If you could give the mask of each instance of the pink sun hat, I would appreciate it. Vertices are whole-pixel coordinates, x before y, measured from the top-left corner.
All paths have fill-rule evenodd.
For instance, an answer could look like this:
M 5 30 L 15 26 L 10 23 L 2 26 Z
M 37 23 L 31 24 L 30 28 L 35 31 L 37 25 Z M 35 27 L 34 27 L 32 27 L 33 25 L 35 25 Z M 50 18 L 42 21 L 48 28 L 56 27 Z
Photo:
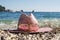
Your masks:
M 27 16 L 26 14 L 21 14 L 21 15 L 18 22 L 18 29 L 21 30 L 27 31 L 27 30 L 31 32 L 35 32 L 39 29 L 38 22 L 32 13 L 29 13 L 31 14 Z
M 49 32 L 53 30 L 52 28 L 48 27 L 42 27 L 44 28 L 39 28 L 37 32 Z

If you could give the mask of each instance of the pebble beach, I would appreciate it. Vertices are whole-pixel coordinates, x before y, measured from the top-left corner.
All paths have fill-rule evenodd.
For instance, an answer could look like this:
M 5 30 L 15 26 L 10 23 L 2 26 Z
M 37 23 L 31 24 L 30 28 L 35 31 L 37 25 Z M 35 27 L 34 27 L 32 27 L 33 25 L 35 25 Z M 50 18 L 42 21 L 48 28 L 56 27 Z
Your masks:
M 23 33 L 24 34 L 20 33 L 16 34 L 15 33 L 11 33 L 8 31 L 6 31 L 0 30 L 0 40 L 60 40 L 60 34 L 59 30 L 57 30 L 54 32 L 55 31 L 49 32 L 44 32 L 43 34 L 43 32 L 35 34 Z

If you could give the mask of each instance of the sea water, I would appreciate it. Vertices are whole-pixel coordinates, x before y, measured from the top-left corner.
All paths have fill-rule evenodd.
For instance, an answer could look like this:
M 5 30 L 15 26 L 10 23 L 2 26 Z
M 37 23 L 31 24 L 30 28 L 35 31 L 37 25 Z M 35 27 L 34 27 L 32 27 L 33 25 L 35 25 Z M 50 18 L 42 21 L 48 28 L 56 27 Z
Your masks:
M 33 14 L 36 18 L 38 20 L 40 28 L 41 27 L 49 27 L 50 24 L 50 27 L 60 27 L 60 12 L 34 12 Z M 17 28 L 18 21 L 20 16 L 22 13 L 20 12 L 0 12 L 0 29 L 9 29 L 13 28 L 14 29 Z M 32 12 L 23 12 L 27 15 L 28 15 Z M 15 27 L 16 28 L 14 28 L 14 27 Z

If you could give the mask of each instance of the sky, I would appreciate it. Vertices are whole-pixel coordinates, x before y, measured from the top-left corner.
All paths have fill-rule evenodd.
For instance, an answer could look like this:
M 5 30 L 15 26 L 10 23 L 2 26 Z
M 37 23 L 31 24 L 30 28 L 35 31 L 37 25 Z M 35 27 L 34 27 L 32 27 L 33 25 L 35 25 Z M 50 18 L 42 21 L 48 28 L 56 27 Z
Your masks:
M 32 11 L 33 10 L 38 11 L 51 12 L 55 11 L 56 12 L 60 12 L 60 0 L 0 0 L 0 5 L 5 6 L 7 8 L 5 9 L 10 9 L 16 11 L 17 9 L 17 11 L 21 10 L 28 11 Z

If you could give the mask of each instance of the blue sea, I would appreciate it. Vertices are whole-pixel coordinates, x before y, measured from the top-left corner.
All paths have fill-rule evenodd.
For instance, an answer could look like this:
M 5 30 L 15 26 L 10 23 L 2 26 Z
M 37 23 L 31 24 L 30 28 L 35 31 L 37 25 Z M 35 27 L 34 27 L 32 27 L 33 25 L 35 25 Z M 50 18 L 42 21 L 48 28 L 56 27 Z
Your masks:
M 59 27 L 60 25 L 60 12 L 34 12 L 33 14 L 36 18 L 39 23 L 40 27 L 44 27 L 49 25 L 50 23 L 51 27 Z M 7 26 L 7 28 L 14 26 L 15 28 L 17 26 L 18 22 L 18 20 L 20 16 L 22 13 L 20 12 L 0 12 L 0 28 L 2 25 L 3 28 Z M 32 12 L 23 12 L 27 15 L 28 15 Z M 8 26 L 9 26 L 10 27 L 8 27 Z
M 23 13 L 19 12 L 0 12 L 0 20 L 18 20 L 20 15 Z M 33 13 L 34 15 L 37 19 L 46 18 L 60 18 L 60 12 L 35 12 Z M 28 15 L 32 12 L 23 12 Z

